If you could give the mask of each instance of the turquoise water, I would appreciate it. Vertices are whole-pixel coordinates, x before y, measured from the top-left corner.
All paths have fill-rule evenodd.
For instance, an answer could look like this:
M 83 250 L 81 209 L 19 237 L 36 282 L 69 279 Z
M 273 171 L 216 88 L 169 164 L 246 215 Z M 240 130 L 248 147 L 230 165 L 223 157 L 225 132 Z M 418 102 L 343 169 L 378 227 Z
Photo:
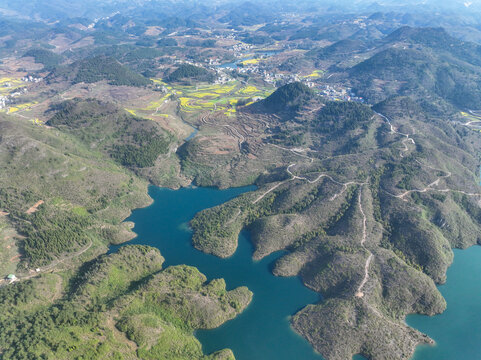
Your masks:
M 447 302 L 447 308 L 444 313 L 433 317 L 418 315 L 409 315 L 406 321 L 409 325 L 427 334 L 436 341 L 436 346 L 419 346 L 412 360 L 449 360 L 460 359 L 472 360 L 481 359 L 481 247 L 474 246 L 466 250 L 454 250 L 455 255 L 453 265 L 447 270 L 447 283 L 438 287 Z
M 273 261 L 283 254 L 276 253 L 258 262 L 252 261 L 252 247 L 247 233 L 243 232 L 239 238 L 239 245 L 235 254 L 230 259 L 222 259 L 199 252 L 191 246 L 191 232 L 188 227 L 188 223 L 198 211 L 223 203 L 244 192 L 253 190 L 255 187 L 234 188 L 226 190 L 220 190 L 209 188 L 186 188 L 175 191 L 153 187 L 148 191 L 155 202 L 147 208 L 135 210 L 128 220 L 135 222 L 134 230 L 139 236 L 129 244 L 142 244 L 158 247 L 166 260 L 165 266 L 184 264 L 195 266 L 210 279 L 225 278 L 228 290 L 241 286 L 247 286 L 254 294 L 252 302 L 242 314 L 217 329 L 197 331 L 196 336 L 203 345 L 204 352 L 208 353 L 225 348 L 232 348 L 237 360 L 290 360 L 294 359 L 311 360 L 322 360 L 321 355 L 315 354 L 308 342 L 294 332 L 289 326 L 289 317 L 307 304 L 319 302 L 319 295 L 303 286 L 299 278 L 281 278 L 273 276 L 270 271 Z
M 232 349 L 238 360 L 290 360 L 294 359 L 311 360 L 322 360 L 321 356 L 314 353 L 310 345 L 290 328 L 289 317 L 307 304 L 319 302 L 319 295 L 303 286 L 298 278 L 279 278 L 271 274 L 272 263 L 283 254 L 279 252 L 257 262 L 252 261 L 252 247 L 246 232 L 241 233 L 237 252 L 230 259 L 222 259 L 199 252 L 191 246 L 191 232 L 187 224 L 198 211 L 223 203 L 247 191 L 251 191 L 255 187 L 234 188 L 226 190 L 207 188 L 186 188 L 176 191 L 152 187 L 149 192 L 155 203 L 146 208 L 135 210 L 129 220 L 136 223 L 134 230 L 139 236 L 130 243 L 150 245 L 159 248 L 166 260 L 165 266 L 184 264 L 195 266 L 210 279 L 225 278 L 228 290 L 240 286 L 247 286 L 254 294 L 252 302 L 242 314 L 217 329 L 196 331 L 196 335 L 207 354 L 227 347 Z M 465 251 L 455 250 L 455 261 L 448 271 L 448 279 L 446 284 L 438 287 L 449 305 L 443 314 L 432 317 L 417 315 L 408 316 L 407 323 L 432 337 L 437 342 L 436 346 L 419 346 L 412 360 L 430 360 L 481 359 L 481 247 L 473 247 Z M 355 360 L 364 360 L 363 356 L 355 356 Z

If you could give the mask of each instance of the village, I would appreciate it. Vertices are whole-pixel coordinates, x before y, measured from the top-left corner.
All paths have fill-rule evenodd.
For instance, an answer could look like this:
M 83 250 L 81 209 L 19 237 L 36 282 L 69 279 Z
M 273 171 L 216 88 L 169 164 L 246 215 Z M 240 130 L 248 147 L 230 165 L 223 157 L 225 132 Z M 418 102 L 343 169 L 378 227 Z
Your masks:
M 296 73 L 291 73 L 273 72 L 262 65 L 262 61 L 268 58 L 264 55 L 257 58 L 249 58 L 243 61 L 239 60 L 231 63 L 227 66 L 220 65 L 219 59 L 210 59 L 208 68 L 217 72 L 217 77 L 214 84 L 225 84 L 234 80 L 233 75 L 245 75 L 260 78 L 266 83 L 278 87 L 293 82 L 301 82 L 310 88 L 314 89 L 319 96 L 330 101 L 343 101 L 365 103 L 364 98 L 356 95 L 352 88 L 337 84 L 327 83 L 323 82 L 323 71 L 316 70 L 311 74 L 306 76 Z M 202 64 L 192 64 L 198 66 L 202 66 Z
M 22 95 L 25 95 L 28 91 L 26 84 L 31 83 L 38 83 L 42 81 L 42 78 L 30 75 L 26 75 L 19 80 L 17 79 L 9 79 L 11 78 L 0 79 L 0 109 L 7 109 L 10 113 L 11 107 L 14 103 L 16 98 Z

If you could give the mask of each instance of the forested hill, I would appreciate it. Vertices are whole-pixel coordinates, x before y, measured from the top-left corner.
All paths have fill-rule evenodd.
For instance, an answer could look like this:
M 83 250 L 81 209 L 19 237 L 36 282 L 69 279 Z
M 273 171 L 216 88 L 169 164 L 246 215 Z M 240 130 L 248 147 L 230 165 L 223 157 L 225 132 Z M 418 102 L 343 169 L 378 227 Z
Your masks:
M 108 154 L 122 165 L 133 168 L 153 167 L 160 154 L 165 154 L 168 150 L 170 139 L 169 135 L 153 122 L 148 120 L 136 117 L 112 104 L 93 99 L 74 99 L 52 106 L 51 111 L 55 113 L 48 122 L 48 124 L 76 135 L 80 139 L 85 142 L 91 147 L 103 149 Z
M 48 76 L 47 80 L 53 82 L 62 79 L 66 79 L 74 83 L 93 83 L 101 81 L 106 81 L 112 85 L 122 85 L 140 87 L 151 84 L 150 80 L 123 65 L 113 58 L 108 56 L 97 56 L 92 58 L 87 58 L 66 66 L 58 67 Z
M 255 109 L 259 111 L 265 111 L 273 113 L 278 112 L 290 112 L 298 110 L 310 100 L 314 97 L 314 92 L 305 85 L 299 82 L 293 82 L 279 88 L 272 94 L 265 99 L 260 101 L 252 106 Z
M 403 28 L 394 32 L 381 42 L 380 50 L 371 57 L 348 70 L 349 79 L 359 93 L 374 103 L 393 95 L 404 95 L 408 94 L 416 96 L 420 99 L 425 99 L 434 95 L 439 100 L 433 99 L 430 102 L 442 107 L 446 104 L 460 108 L 477 108 L 481 100 L 481 68 L 472 65 L 479 65 L 480 61 L 481 47 L 475 44 L 460 41 L 451 37 L 442 29 L 419 29 Z M 383 87 L 378 86 L 382 81 Z
M 212 82 L 214 79 L 214 75 L 209 71 L 203 68 L 189 64 L 182 64 L 167 76 L 167 80 L 170 82 L 187 81 L 189 82 L 194 81 L 201 81 Z
M 255 306 L 277 301 L 270 276 L 299 277 L 312 298 L 302 301 L 293 294 L 293 306 L 266 324 L 293 338 L 291 350 L 297 355 L 296 343 L 312 355 L 312 350 L 292 333 L 293 329 L 327 360 L 347 360 L 358 354 L 369 360 L 410 360 L 418 345 L 434 341 L 406 323 L 407 314 L 436 315 L 447 307 L 437 285 L 445 283 L 455 249 L 481 244 L 481 134 L 481 17 L 460 2 L 461 11 L 447 14 L 418 6 L 415 0 L 408 6 L 391 6 L 395 0 L 365 6 L 351 1 L 217 1 L 213 4 L 196 0 L 0 0 L 0 358 L 7 360 L 45 359 L 72 360 L 91 359 L 234 360 L 291 357 L 269 330 L 251 340 L 241 329 L 256 311 L 242 318 L 236 336 L 248 345 L 222 344 L 215 349 L 234 348 L 206 354 L 194 331 L 218 327 L 244 310 L 254 296 Z M 185 245 L 224 258 L 236 253 L 241 231 L 248 230 L 254 260 L 266 259 L 270 266 L 253 266 L 252 271 L 265 271 L 266 291 L 244 288 L 256 274 L 238 282 L 209 279 L 188 265 L 165 267 L 160 251 L 144 245 L 115 247 L 134 238 L 132 210 L 150 205 L 156 190 L 151 185 L 173 189 L 188 187 L 188 199 L 202 187 L 239 188 L 232 192 L 218 192 L 226 202 L 188 216 L 192 233 L 185 233 Z M 175 212 L 169 193 L 155 205 Z M 184 261 L 165 252 L 167 263 Z M 264 356 L 267 346 L 282 355 Z M 150 240 L 140 235 L 134 243 Z
M 44 65 L 45 70 L 52 70 L 64 60 L 63 56 L 60 55 L 48 50 L 44 49 L 31 49 L 22 56 L 27 57 L 33 57 L 36 63 L 39 63 Z
M 451 56 L 475 65 L 480 66 L 481 64 L 481 45 L 474 43 L 460 40 L 448 34 L 448 32 L 443 28 L 416 28 L 405 26 L 393 32 L 384 39 L 386 43 L 402 42 L 414 45 L 420 45 L 435 50 L 437 55 L 444 56 Z

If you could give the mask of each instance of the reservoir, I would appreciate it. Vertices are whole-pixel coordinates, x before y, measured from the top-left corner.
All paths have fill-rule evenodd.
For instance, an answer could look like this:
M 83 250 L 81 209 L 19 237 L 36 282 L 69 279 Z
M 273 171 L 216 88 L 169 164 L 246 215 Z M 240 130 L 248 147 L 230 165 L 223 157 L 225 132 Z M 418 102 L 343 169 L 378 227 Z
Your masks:
M 407 317 L 407 324 L 427 334 L 437 342 L 435 346 L 419 346 L 412 360 L 428 360 L 481 359 L 481 246 L 474 246 L 466 250 L 454 250 L 454 261 L 447 271 L 447 282 L 438 288 L 447 302 L 447 308 L 444 313 L 431 317 L 420 315 L 411 315 Z
M 195 266 L 210 279 L 225 278 L 228 290 L 245 285 L 255 294 L 248 308 L 234 319 L 215 329 L 197 331 L 195 335 L 202 344 L 204 352 L 208 354 L 224 348 L 232 348 L 237 360 L 322 360 L 321 356 L 314 352 L 308 342 L 294 332 L 289 325 L 289 317 L 308 304 L 320 302 L 319 295 L 303 286 L 298 277 L 282 278 L 271 275 L 271 265 L 282 253 L 278 252 L 257 262 L 252 260 L 252 248 L 247 232 L 240 233 L 238 249 L 232 257 L 224 259 L 205 254 L 193 248 L 191 244 L 191 233 L 188 224 L 197 212 L 223 203 L 245 192 L 255 190 L 254 186 L 224 190 L 190 187 L 175 191 L 151 186 L 148 192 L 155 202 L 147 208 L 135 210 L 128 220 L 135 222 L 134 231 L 139 235 L 129 244 L 142 244 L 159 248 L 166 261 L 164 267 L 180 264 Z M 436 340 L 436 346 L 419 346 L 412 360 L 481 359 L 481 247 L 474 246 L 466 250 L 454 250 L 455 255 L 454 262 L 447 272 L 447 283 L 438 287 L 448 304 L 444 314 L 434 316 L 410 315 L 405 322 Z M 365 359 L 361 356 L 355 356 L 356 360 Z
M 234 319 L 215 329 L 197 331 L 196 336 L 202 344 L 205 354 L 226 348 L 232 349 L 237 360 L 290 360 L 294 359 L 313 360 L 322 360 L 321 356 L 315 353 L 309 343 L 292 330 L 289 323 L 289 317 L 308 304 L 320 301 L 320 295 L 304 287 L 298 277 L 286 278 L 275 277 L 271 273 L 271 265 L 282 253 L 278 252 L 257 262 L 252 260 L 252 247 L 246 232 L 240 233 L 238 250 L 231 258 L 223 259 L 202 253 L 191 246 L 191 233 L 188 224 L 197 212 L 223 203 L 245 192 L 254 190 L 256 187 L 233 188 L 225 190 L 219 190 L 211 188 L 185 188 L 175 191 L 151 186 L 149 193 L 154 200 L 153 204 L 146 208 L 135 210 L 128 220 L 135 222 L 134 230 L 139 236 L 128 244 L 141 244 L 157 247 L 165 258 L 164 268 L 171 265 L 184 264 L 195 266 L 210 280 L 217 278 L 225 278 L 228 290 L 241 286 L 247 286 L 254 294 L 252 301 L 248 308 Z

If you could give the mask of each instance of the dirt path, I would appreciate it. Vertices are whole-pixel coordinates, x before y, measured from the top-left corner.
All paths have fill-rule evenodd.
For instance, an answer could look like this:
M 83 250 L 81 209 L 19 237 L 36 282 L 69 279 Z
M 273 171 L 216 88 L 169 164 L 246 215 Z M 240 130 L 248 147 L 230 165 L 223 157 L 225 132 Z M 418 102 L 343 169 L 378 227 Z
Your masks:
M 363 225 L 363 235 L 361 240 L 361 244 L 363 247 L 367 237 L 367 219 L 365 214 L 363 210 L 362 203 L 362 189 L 360 189 L 359 193 L 358 202 L 360 211 L 363 218 L 362 227 Z
M 34 273 L 27 275 L 23 276 L 19 276 L 16 281 L 25 280 L 26 280 L 37 276 L 42 273 L 44 273 L 51 270 L 61 263 L 65 263 L 66 261 L 71 260 L 76 257 L 78 257 L 90 249 L 93 244 L 91 240 L 90 242 L 87 246 L 80 250 L 72 254 L 71 254 L 67 257 L 62 258 L 55 261 L 45 267 L 41 268 L 39 268 L 39 271 L 35 271 Z
M 409 151 L 409 148 L 406 143 L 408 142 L 412 142 L 410 143 L 415 144 L 414 140 L 412 138 L 408 138 L 403 140 L 402 143 L 404 147 L 400 153 L 400 157 L 403 158 L 404 156 L 404 154 L 402 153 Z
M 315 180 L 311 180 L 305 177 L 301 176 L 294 175 L 291 171 L 290 168 L 295 166 L 296 165 L 295 163 L 288 165 L 287 170 L 288 174 L 290 175 L 292 179 L 304 180 L 311 184 L 313 184 L 317 182 L 324 177 L 329 177 L 328 175 L 324 174 L 320 174 Z
M 40 200 L 37 202 L 25 212 L 28 214 L 31 214 L 37 211 L 39 206 L 45 203 L 44 202 L 44 201 L 42 200 Z
M 355 296 L 360 298 L 364 297 L 364 293 L 362 290 L 365 285 L 369 279 L 369 270 L 370 264 L 372 260 L 374 255 L 371 252 L 365 264 L 365 269 L 364 267 L 365 273 L 364 277 L 363 279 L 359 286 L 355 295 Z
M 407 201 L 408 200 L 404 198 L 408 195 L 415 192 L 419 193 L 423 193 L 428 191 L 447 192 L 451 191 L 460 193 L 469 196 L 481 196 L 481 194 L 475 193 L 468 193 L 464 191 L 460 190 L 447 189 L 436 189 L 435 186 L 439 186 L 440 180 L 448 178 L 452 175 L 448 170 L 448 172 L 438 169 L 432 167 L 428 165 L 423 165 L 417 160 L 416 160 L 421 166 L 429 168 L 433 170 L 445 173 L 434 181 L 422 189 L 414 189 L 406 191 L 401 194 L 395 195 L 385 191 L 388 194 L 394 197 Z M 406 144 L 408 141 L 415 145 L 415 141 L 410 137 L 411 135 L 399 132 L 396 129 L 392 124 L 389 118 L 382 114 L 377 112 L 374 112 L 378 115 L 384 119 L 390 126 L 391 132 L 405 137 L 407 138 L 402 141 L 404 148 L 400 154 L 400 157 L 404 157 L 403 152 L 410 150 Z M 472 111 L 470 112 L 474 115 Z
M 255 204 L 261 200 L 267 195 L 281 185 L 293 179 L 289 179 L 281 182 L 275 185 L 268 190 L 262 194 L 255 200 L 251 203 L 254 204 Z
M 390 126 L 390 131 L 393 133 L 406 137 L 407 139 L 411 139 L 414 145 L 415 144 L 414 140 L 411 138 L 410 137 L 411 135 L 399 132 L 392 124 L 389 118 L 381 113 L 375 112 L 378 115 L 384 119 Z
M 389 124 L 391 133 L 397 134 L 406 138 L 401 142 L 404 147 L 399 154 L 401 158 L 403 158 L 405 152 L 409 151 L 409 149 L 406 143 L 410 142 L 414 145 L 416 144 L 414 140 L 414 139 L 411 138 L 411 135 L 404 133 L 399 132 L 393 125 L 388 117 L 380 113 L 376 112 L 375 112 L 377 115 L 381 117 Z
M 302 152 L 306 151 L 306 149 L 301 149 L 297 148 L 293 149 L 285 148 L 275 144 L 268 144 L 279 149 L 286 151 L 291 152 L 296 155 L 307 159 L 312 163 L 314 160 L 313 158 L 303 154 Z M 313 151 L 311 150 L 309 149 L 309 151 Z
M 332 201 L 340 195 L 347 189 L 349 185 L 357 184 L 358 185 L 363 185 L 366 183 L 351 181 L 344 183 L 338 181 L 333 178 L 329 175 L 324 173 L 319 174 L 318 177 L 313 180 L 311 180 L 304 176 L 299 176 L 294 174 L 291 170 L 297 163 L 292 163 L 288 165 L 286 170 L 291 177 L 290 179 L 286 180 L 275 185 L 257 198 L 253 203 L 254 204 L 261 200 L 268 194 L 274 190 L 281 185 L 287 182 L 287 181 L 296 180 L 294 179 L 306 181 L 311 184 L 317 183 L 320 180 L 325 177 L 336 184 L 342 186 L 342 190 L 329 199 Z M 308 159 L 312 163 L 315 159 L 302 153 L 306 151 L 312 151 L 314 150 L 297 148 L 291 149 L 287 148 L 274 144 L 268 144 L 285 151 L 291 152 L 296 155 Z
M 374 256 L 371 251 L 368 250 L 365 246 L 365 242 L 367 239 L 367 218 L 363 209 L 362 204 L 362 188 L 360 188 L 358 201 L 360 212 L 362 216 L 362 229 L 363 227 L 361 242 L 361 246 L 369 252 L 369 255 L 367 259 L 364 267 L 364 271 L 365 275 L 358 288 L 355 294 L 356 297 L 362 298 L 364 295 L 363 288 L 369 279 L 369 268 L 372 260 Z
M 404 202 L 408 200 L 404 198 L 408 195 L 415 192 L 420 193 L 424 193 L 429 191 L 444 192 L 457 192 L 463 194 L 467 196 L 481 196 L 481 194 L 477 193 L 470 193 L 460 190 L 451 189 L 447 188 L 441 189 L 434 188 L 440 185 L 439 184 L 442 179 L 446 179 L 450 177 L 452 173 L 448 171 L 448 172 L 438 169 L 434 168 L 430 166 L 421 164 L 420 162 L 416 160 L 421 166 L 429 168 L 433 170 L 441 172 L 445 172 L 445 175 L 440 176 L 436 180 L 429 184 L 423 189 L 416 189 L 408 190 L 403 193 L 396 195 L 386 192 L 390 195 L 403 200 Z

